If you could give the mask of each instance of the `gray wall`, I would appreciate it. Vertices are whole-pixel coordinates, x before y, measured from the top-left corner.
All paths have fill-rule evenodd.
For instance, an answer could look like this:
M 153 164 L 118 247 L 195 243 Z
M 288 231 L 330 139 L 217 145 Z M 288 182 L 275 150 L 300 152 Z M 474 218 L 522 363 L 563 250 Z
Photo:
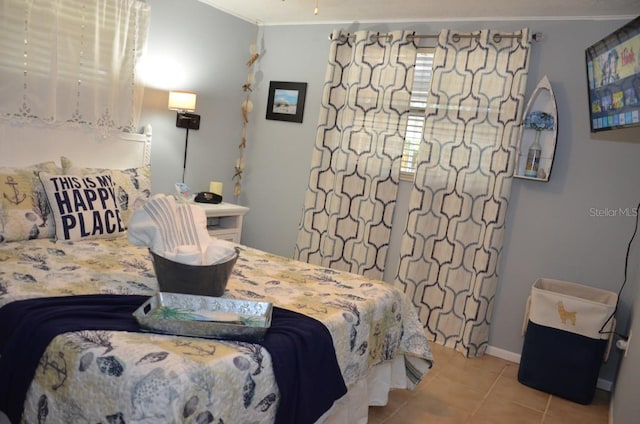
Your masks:
M 556 93 L 559 113 L 559 138 L 553 170 L 549 183 L 515 180 L 513 186 L 490 342 L 491 347 L 519 355 L 522 345 L 521 327 L 524 305 L 532 283 L 540 277 L 563 279 L 617 292 L 622 284 L 625 250 L 635 222 L 633 216 L 593 217 L 593 209 L 634 208 L 640 199 L 640 188 L 636 171 L 640 156 L 639 130 L 593 134 L 589 132 L 584 49 L 628 20 L 582 20 L 416 23 L 283 26 L 261 26 L 258 39 L 261 52 L 253 98 L 255 106 L 249 129 L 244 190 L 239 199 L 232 196 L 231 178 L 241 126 L 239 106 L 244 96 L 240 88 L 245 79 L 248 49 L 256 27 L 195 1 L 148 0 L 153 8 L 149 51 L 161 50 L 184 58 L 192 75 L 192 85 L 180 88 L 198 91 L 198 111 L 202 116 L 202 129 L 190 133 L 187 183 L 197 190 L 204 190 L 211 179 L 225 182 L 224 199 L 251 207 L 245 219 L 242 243 L 288 257 L 293 251 L 308 174 L 329 47 L 328 35 L 334 28 L 387 30 L 409 28 L 421 33 L 435 33 L 443 27 L 464 31 L 486 28 L 511 31 L 524 27 L 544 34 L 543 42 L 534 43 L 527 94 L 544 74 L 548 75 Z M 143 119 L 155 125 L 152 157 L 154 190 L 168 192 L 181 177 L 184 130 L 174 128 L 175 113 L 166 110 L 167 91 L 147 89 Z M 300 124 L 265 119 L 269 81 L 308 82 L 304 121 Z M 392 282 L 397 264 L 398 247 L 406 216 L 409 183 L 401 183 L 385 279 Z M 631 278 L 623 294 L 618 318 L 620 331 L 628 330 L 628 317 L 638 279 L 638 255 L 633 256 L 630 265 Z M 600 373 L 602 378 L 613 382 L 620 357 L 616 351 Z
M 155 192 L 173 193 L 174 183 L 182 180 L 186 130 L 175 126 L 176 112 L 167 109 L 169 90 L 184 90 L 197 92 L 196 113 L 201 115 L 200 130 L 189 130 L 187 166 L 185 181 L 194 191 L 208 191 L 209 181 L 222 181 L 224 185 L 223 196 L 231 201 L 233 190 L 231 178 L 240 140 L 241 115 L 240 106 L 245 97 L 242 87 L 247 77 L 246 62 L 249 56 L 249 47 L 257 33 L 255 25 L 226 14 L 198 1 L 147 0 L 151 7 L 150 29 L 146 56 L 151 59 L 151 69 L 153 84 L 146 85 L 141 123 L 152 123 L 153 129 L 152 164 L 152 184 Z M 182 72 L 158 79 L 166 70 L 164 64 L 166 59 L 174 61 L 182 68 Z
M 635 298 L 632 307 L 629 330 L 625 333 L 630 336 L 626 349 L 626 355 L 621 359 L 612 399 L 612 423 L 632 423 L 638 421 L 638 416 L 640 416 L 640 404 L 637 397 L 640 381 L 640 348 L 638 344 L 640 343 L 640 296 L 637 296 L 637 286 L 640 282 L 640 278 L 635 277 Z M 634 243 L 634 247 L 636 264 L 640 257 L 640 250 L 639 243 Z
M 383 31 L 409 27 L 420 33 L 435 33 L 443 27 L 466 31 L 484 28 L 513 31 L 526 26 L 535 32 L 543 32 L 543 42 L 534 43 L 527 94 L 544 74 L 548 75 L 556 93 L 559 113 L 559 135 L 554 166 L 549 183 L 514 180 L 507 221 L 508 225 L 500 268 L 500 285 L 496 299 L 490 345 L 519 355 L 522 345 L 521 327 L 525 302 L 533 282 L 542 277 L 572 281 L 617 292 L 622 284 L 625 249 L 634 225 L 634 217 L 593 217 L 592 208 L 634 208 L 640 200 L 640 187 L 636 170 L 640 155 L 640 130 L 593 135 L 589 131 L 584 52 L 586 47 L 626 22 L 626 20 L 600 21 L 570 21 L 503 22 L 473 22 L 425 24 L 361 25 L 341 26 L 347 30 L 372 29 Z M 265 120 L 261 115 L 253 125 L 253 137 L 248 150 L 247 188 L 241 200 L 252 209 L 244 228 L 243 243 L 286 256 L 292 255 L 306 185 L 329 46 L 328 34 L 337 26 L 314 25 L 310 26 L 269 26 L 262 29 L 261 42 L 265 53 L 260 62 L 263 79 L 257 88 L 255 101 L 257 114 L 264 114 L 269 80 L 309 82 L 304 120 L 301 124 Z M 406 220 L 409 183 L 401 183 L 385 279 L 392 282 L 396 268 L 399 242 Z M 614 352 L 612 359 L 603 367 L 602 378 L 613 381 L 619 355 Z M 630 301 L 624 297 L 619 319 L 624 327 Z

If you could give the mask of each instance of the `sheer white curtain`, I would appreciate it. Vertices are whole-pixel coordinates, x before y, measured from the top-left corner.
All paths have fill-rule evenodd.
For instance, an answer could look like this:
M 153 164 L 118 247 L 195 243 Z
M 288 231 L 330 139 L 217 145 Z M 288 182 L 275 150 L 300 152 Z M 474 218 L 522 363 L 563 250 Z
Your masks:
M 150 9 L 146 3 L 134 0 L 0 0 L 0 118 L 29 122 L 38 121 L 51 124 L 72 124 L 89 126 L 107 130 L 132 131 L 138 126 L 144 88 L 137 78 L 136 65 L 145 49 Z
M 359 31 L 351 35 L 334 31 L 333 36 L 309 181 L 294 255 L 295 259 L 382 279 L 398 185 L 404 136 L 409 110 L 409 102 L 417 45 L 407 39 L 409 32 L 397 31 L 380 38 L 374 33 Z
M 426 108 L 424 135 L 419 152 L 418 164 L 410 200 L 407 228 L 402 241 L 398 276 L 396 282 L 416 306 L 428 336 L 434 341 L 457 350 L 468 356 L 482 356 L 487 346 L 496 288 L 498 283 L 497 269 L 504 236 L 505 220 L 514 166 L 514 145 L 521 120 L 530 53 L 528 29 L 524 29 L 518 33 L 498 35 L 486 29 L 475 34 L 456 34 L 448 29 L 441 32 L 434 58 L 432 80 Z

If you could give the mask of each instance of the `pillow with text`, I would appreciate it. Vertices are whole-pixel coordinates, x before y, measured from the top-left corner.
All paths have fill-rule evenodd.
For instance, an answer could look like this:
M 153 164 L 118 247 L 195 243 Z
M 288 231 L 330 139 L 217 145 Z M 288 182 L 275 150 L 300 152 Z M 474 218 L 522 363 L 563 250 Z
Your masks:
M 110 172 L 87 175 L 54 175 L 41 171 L 40 176 L 54 217 L 56 240 L 62 240 L 73 241 L 96 238 L 113 238 L 123 235 L 125 228 L 120 210 L 117 204 L 113 178 Z

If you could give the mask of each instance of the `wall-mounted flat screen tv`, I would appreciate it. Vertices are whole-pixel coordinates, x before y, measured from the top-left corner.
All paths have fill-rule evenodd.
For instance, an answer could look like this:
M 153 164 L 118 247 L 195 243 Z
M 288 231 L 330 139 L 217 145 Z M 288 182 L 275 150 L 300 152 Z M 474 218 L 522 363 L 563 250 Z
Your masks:
M 635 126 L 640 126 L 640 16 L 586 49 L 586 63 L 589 93 L 590 123 L 591 131 L 595 132 Z

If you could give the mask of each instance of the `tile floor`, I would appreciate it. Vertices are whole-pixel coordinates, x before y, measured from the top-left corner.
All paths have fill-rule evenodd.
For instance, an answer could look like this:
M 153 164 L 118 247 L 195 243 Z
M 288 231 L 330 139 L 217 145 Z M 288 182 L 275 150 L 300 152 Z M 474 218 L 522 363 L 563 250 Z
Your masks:
M 606 424 L 609 420 L 609 393 L 598 390 L 591 405 L 581 405 L 525 386 L 517 381 L 518 364 L 488 355 L 475 359 L 467 359 L 453 350 L 431 343 L 436 364 L 414 391 L 395 390 L 391 392 L 387 406 L 369 408 L 369 424 L 456 424 L 461 423 L 484 424 L 574 424 Z

